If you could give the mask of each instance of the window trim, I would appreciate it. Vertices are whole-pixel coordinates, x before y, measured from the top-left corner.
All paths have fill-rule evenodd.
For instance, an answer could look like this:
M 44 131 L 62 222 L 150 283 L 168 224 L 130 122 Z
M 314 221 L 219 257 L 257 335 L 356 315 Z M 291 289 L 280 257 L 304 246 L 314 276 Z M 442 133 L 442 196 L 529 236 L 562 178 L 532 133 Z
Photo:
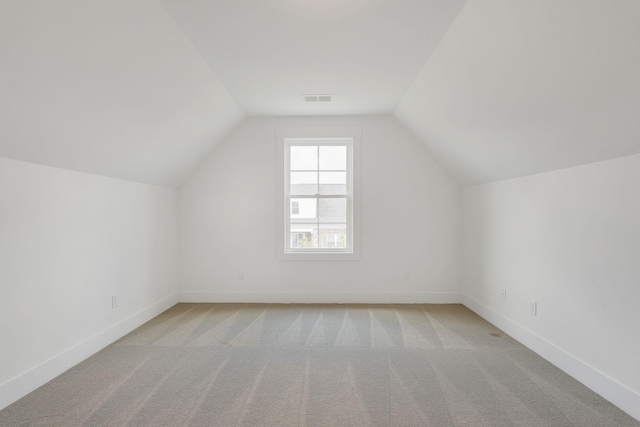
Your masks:
M 350 127 L 301 127 L 299 128 L 281 128 L 277 130 L 277 171 L 278 175 L 277 198 L 278 209 L 277 222 L 277 252 L 279 260 L 360 260 L 360 151 L 361 129 Z M 328 248 L 315 248 L 311 250 L 287 250 L 289 235 L 289 231 L 286 226 L 290 210 L 289 201 L 286 196 L 288 180 L 286 154 L 287 140 L 309 140 L 310 145 L 315 139 L 318 143 L 351 139 L 350 161 L 351 171 L 351 190 L 351 223 L 350 230 L 351 248 L 347 251 Z

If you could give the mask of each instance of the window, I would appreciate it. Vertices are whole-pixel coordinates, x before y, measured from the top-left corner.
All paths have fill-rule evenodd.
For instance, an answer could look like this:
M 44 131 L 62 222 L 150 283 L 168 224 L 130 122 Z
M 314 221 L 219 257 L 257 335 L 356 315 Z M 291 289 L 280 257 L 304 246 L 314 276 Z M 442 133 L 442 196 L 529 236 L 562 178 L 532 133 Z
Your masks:
M 282 185 L 280 226 L 279 251 L 280 259 L 357 259 L 358 218 L 357 175 L 358 135 L 352 131 L 341 134 L 336 129 L 325 136 L 318 136 L 323 130 L 317 129 L 314 135 L 304 136 L 310 130 L 305 128 L 305 132 L 295 132 L 293 136 L 281 135 L 279 139 L 280 181 Z

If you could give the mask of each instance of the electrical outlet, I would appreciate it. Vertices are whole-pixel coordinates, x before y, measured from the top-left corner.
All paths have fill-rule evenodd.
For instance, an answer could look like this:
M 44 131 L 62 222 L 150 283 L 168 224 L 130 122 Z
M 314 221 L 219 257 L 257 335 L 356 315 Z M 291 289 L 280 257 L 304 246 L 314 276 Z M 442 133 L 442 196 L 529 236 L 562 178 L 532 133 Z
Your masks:
M 410 273 L 408 272 L 404 272 L 402 276 L 403 281 L 410 281 Z
M 537 316 L 537 302 L 535 301 L 529 301 L 529 311 L 532 316 Z
M 501 289 L 500 296 L 502 301 L 505 302 L 507 298 L 507 295 L 506 288 L 502 288 L 504 289 Z
M 112 309 L 114 309 L 118 308 L 119 302 L 119 298 L 116 294 L 115 296 L 112 296 Z

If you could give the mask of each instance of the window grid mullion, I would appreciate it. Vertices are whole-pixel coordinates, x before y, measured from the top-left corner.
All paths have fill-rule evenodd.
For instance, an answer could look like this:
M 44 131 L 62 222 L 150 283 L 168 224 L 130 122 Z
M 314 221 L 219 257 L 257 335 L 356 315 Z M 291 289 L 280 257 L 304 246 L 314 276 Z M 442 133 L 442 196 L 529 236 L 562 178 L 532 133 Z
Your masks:
M 320 172 L 347 172 L 347 170 L 343 169 L 321 169 Z M 309 173 L 317 171 L 315 170 L 297 170 L 291 169 L 290 172 L 307 172 Z
M 350 196 L 342 194 L 338 194 L 336 195 L 290 195 L 291 198 L 301 199 L 308 198 L 312 199 L 317 198 L 321 199 L 334 198 L 342 198 L 346 199 Z

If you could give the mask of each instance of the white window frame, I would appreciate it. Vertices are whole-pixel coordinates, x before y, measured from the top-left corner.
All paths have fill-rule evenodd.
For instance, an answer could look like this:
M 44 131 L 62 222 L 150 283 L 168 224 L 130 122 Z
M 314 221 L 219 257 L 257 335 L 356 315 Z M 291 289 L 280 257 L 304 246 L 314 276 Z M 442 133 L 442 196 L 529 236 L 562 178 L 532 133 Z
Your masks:
M 323 128 L 317 128 L 282 128 L 277 130 L 278 180 L 278 192 L 277 196 L 278 206 L 277 226 L 278 234 L 278 260 L 360 260 L 360 148 L 361 130 L 357 128 Z M 326 145 L 330 145 L 331 141 L 342 143 L 348 139 L 347 172 L 347 230 L 348 248 L 289 248 L 291 239 L 289 226 L 290 210 L 290 198 L 295 196 L 289 195 L 289 162 L 290 146 L 304 143 Z

